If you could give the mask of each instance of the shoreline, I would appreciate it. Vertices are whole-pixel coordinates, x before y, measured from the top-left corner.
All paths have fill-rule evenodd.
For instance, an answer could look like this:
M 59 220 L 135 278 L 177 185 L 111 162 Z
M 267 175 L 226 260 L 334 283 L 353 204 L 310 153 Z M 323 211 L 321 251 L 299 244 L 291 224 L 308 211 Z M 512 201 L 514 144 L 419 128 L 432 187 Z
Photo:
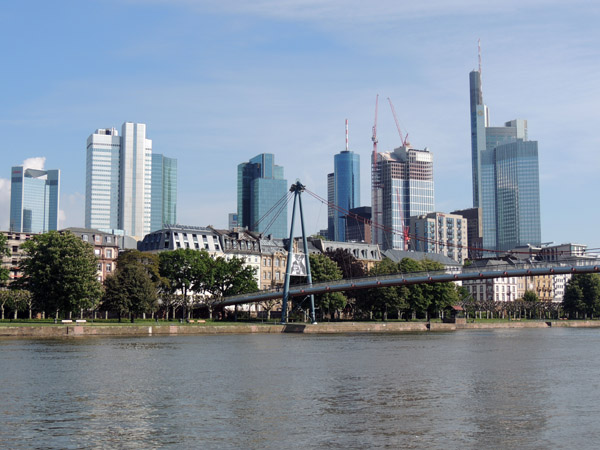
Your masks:
M 600 328 L 600 321 L 594 320 L 553 320 L 541 321 L 516 321 L 481 323 L 397 322 L 332 322 L 320 323 L 315 325 L 298 323 L 280 324 L 202 325 L 198 326 L 182 325 L 135 325 L 117 326 L 95 325 L 24 326 L 0 326 L 0 337 L 46 337 L 51 338 L 64 337 L 111 336 L 191 335 L 246 334 L 292 333 L 306 334 L 384 333 L 431 332 L 445 332 L 463 330 L 499 329 L 520 328 L 549 328 L 562 327 L 585 328 Z

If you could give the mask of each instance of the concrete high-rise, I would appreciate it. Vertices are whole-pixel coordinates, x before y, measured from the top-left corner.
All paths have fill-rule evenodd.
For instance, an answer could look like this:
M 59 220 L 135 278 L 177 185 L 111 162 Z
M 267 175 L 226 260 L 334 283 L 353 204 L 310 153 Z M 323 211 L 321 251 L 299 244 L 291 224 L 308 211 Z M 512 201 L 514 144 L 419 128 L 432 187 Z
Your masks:
M 372 197 L 378 201 L 374 202 L 379 211 L 373 208 L 372 215 L 374 221 L 379 225 L 373 229 L 373 241 L 384 249 L 398 249 L 405 250 L 404 234 L 404 228 L 410 225 L 409 217 L 427 214 L 434 211 L 433 155 L 427 148 L 420 150 L 412 148 L 408 144 L 395 149 L 393 152 L 378 153 L 373 159 Z
M 114 127 L 109 129 L 99 129 L 87 138 L 86 172 L 85 221 L 85 227 L 90 228 L 104 230 L 118 229 L 119 206 L 119 182 L 120 150 L 121 144 L 118 132 Z
M 283 238 L 287 236 L 287 205 L 286 196 L 288 192 L 288 184 L 284 177 L 284 171 L 282 166 L 275 165 L 273 154 L 264 153 L 256 156 L 247 162 L 238 165 L 237 184 L 238 189 L 237 198 L 238 225 L 246 227 L 251 231 L 270 234 L 276 238 Z
M 152 156 L 152 141 L 146 138 L 146 124 L 125 122 L 122 126 L 120 137 L 116 129 L 99 129 L 87 139 L 86 199 L 85 206 L 85 227 L 103 230 L 122 230 L 125 234 L 141 238 L 155 227 L 159 230 L 166 223 L 176 223 L 177 161 L 159 154 Z
M 42 233 L 58 229 L 59 202 L 60 188 L 60 170 L 42 170 L 27 168 L 23 166 L 13 166 L 11 170 L 11 189 L 10 222 L 9 227 L 10 231 L 21 232 Z
M 505 127 L 489 127 L 489 110 L 483 102 L 480 71 L 472 71 L 469 76 L 470 82 L 471 133 L 473 190 L 473 205 L 482 209 L 483 247 L 489 250 L 507 250 L 527 244 L 539 245 L 541 241 L 538 148 L 537 141 L 528 141 L 527 120 L 513 120 L 505 123 Z
M 346 242 L 346 224 L 347 212 L 354 208 L 360 206 L 360 159 L 359 155 L 349 150 L 348 143 L 348 121 L 346 121 L 346 146 L 345 150 L 334 156 L 334 204 L 340 209 L 335 211 L 334 222 L 334 240 L 340 242 Z

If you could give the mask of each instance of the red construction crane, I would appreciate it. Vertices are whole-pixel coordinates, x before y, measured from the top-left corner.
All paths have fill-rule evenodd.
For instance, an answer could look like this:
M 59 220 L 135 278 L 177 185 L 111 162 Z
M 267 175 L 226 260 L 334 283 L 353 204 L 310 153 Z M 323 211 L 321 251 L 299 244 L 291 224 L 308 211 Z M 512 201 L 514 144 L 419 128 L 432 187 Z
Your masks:
M 395 109 L 390 98 L 388 96 L 388 101 L 390 105 L 391 109 L 396 125 L 403 147 L 411 144 L 407 141 L 408 135 L 407 133 L 403 138 L 403 136 L 395 110 Z

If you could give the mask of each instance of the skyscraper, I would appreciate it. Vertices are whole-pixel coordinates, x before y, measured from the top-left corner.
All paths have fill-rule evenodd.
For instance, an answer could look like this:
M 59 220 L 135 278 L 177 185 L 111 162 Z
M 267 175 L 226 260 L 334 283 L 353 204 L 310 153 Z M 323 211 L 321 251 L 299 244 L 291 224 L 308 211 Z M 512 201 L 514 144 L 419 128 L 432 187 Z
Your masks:
M 505 123 L 505 127 L 489 127 L 489 111 L 483 100 L 481 85 L 481 70 L 470 72 L 471 135 L 472 151 L 473 194 L 474 207 L 482 208 L 483 238 L 483 247 L 487 249 L 507 250 L 527 244 L 539 245 L 541 240 L 538 153 L 537 141 L 528 141 L 527 120 L 513 120 Z
M 161 229 L 166 225 L 176 225 L 176 219 L 177 179 L 177 160 L 175 159 L 166 157 L 161 154 L 154 153 L 152 156 L 152 168 L 151 213 L 151 231 L 155 231 Z
M 327 174 L 327 199 L 328 203 L 327 218 L 328 219 L 327 226 L 327 239 L 331 240 L 335 240 L 334 221 L 335 223 L 336 211 L 333 206 L 335 203 L 335 175 L 333 172 Z
M 87 138 L 85 217 L 85 228 L 110 230 L 119 228 L 118 218 L 119 212 L 119 178 L 120 156 L 120 138 L 115 128 L 99 129 Z
M 283 167 L 274 164 L 274 154 L 263 153 L 256 156 L 245 163 L 239 164 L 237 182 L 238 189 L 237 200 L 238 206 L 237 210 L 239 226 L 246 227 L 251 231 L 271 234 L 277 238 L 283 238 L 287 236 L 287 204 L 286 197 L 288 190 L 287 180 L 285 180 Z
M 397 148 L 392 152 L 374 154 L 372 172 L 373 176 L 372 183 L 373 198 L 377 197 L 377 204 L 381 211 L 373 211 L 373 221 L 380 221 L 379 226 L 373 230 L 373 240 L 385 250 L 390 249 L 406 249 L 403 234 L 405 227 L 409 227 L 409 217 L 423 215 L 434 211 L 433 155 L 427 148 L 420 150 L 412 148 L 408 144 Z
M 334 156 L 334 204 L 343 211 L 335 211 L 334 220 L 334 241 L 346 242 L 346 223 L 347 211 L 360 205 L 360 160 L 359 155 L 349 151 L 348 144 L 348 122 L 346 119 L 346 146 L 345 150 Z
M 164 223 L 176 223 L 176 198 L 177 160 L 159 155 L 152 155 L 152 140 L 146 138 L 146 124 L 124 122 L 120 137 L 116 129 L 99 129 L 87 139 L 85 227 L 103 230 L 120 229 L 126 234 L 141 238 L 152 230 L 154 226 L 161 229 Z
M 14 166 L 11 170 L 11 195 L 10 218 L 9 231 L 40 233 L 58 229 L 59 196 L 60 192 L 60 170 L 41 170 L 27 168 L 23 166 Z

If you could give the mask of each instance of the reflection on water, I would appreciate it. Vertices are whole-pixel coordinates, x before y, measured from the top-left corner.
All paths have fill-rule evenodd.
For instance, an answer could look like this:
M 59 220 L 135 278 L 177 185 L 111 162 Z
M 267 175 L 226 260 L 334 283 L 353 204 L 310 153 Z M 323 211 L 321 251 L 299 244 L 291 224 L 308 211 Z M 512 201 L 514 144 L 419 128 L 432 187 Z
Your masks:
M 387 335 L 256 335 L 64 339 L 48 340 L 0 339 L 0 447 L 5 448 L 273 448 L 560 448 L 594 448 L 599 437 L 600 392 L 598 388 L 600 329 L 526 329 Z

